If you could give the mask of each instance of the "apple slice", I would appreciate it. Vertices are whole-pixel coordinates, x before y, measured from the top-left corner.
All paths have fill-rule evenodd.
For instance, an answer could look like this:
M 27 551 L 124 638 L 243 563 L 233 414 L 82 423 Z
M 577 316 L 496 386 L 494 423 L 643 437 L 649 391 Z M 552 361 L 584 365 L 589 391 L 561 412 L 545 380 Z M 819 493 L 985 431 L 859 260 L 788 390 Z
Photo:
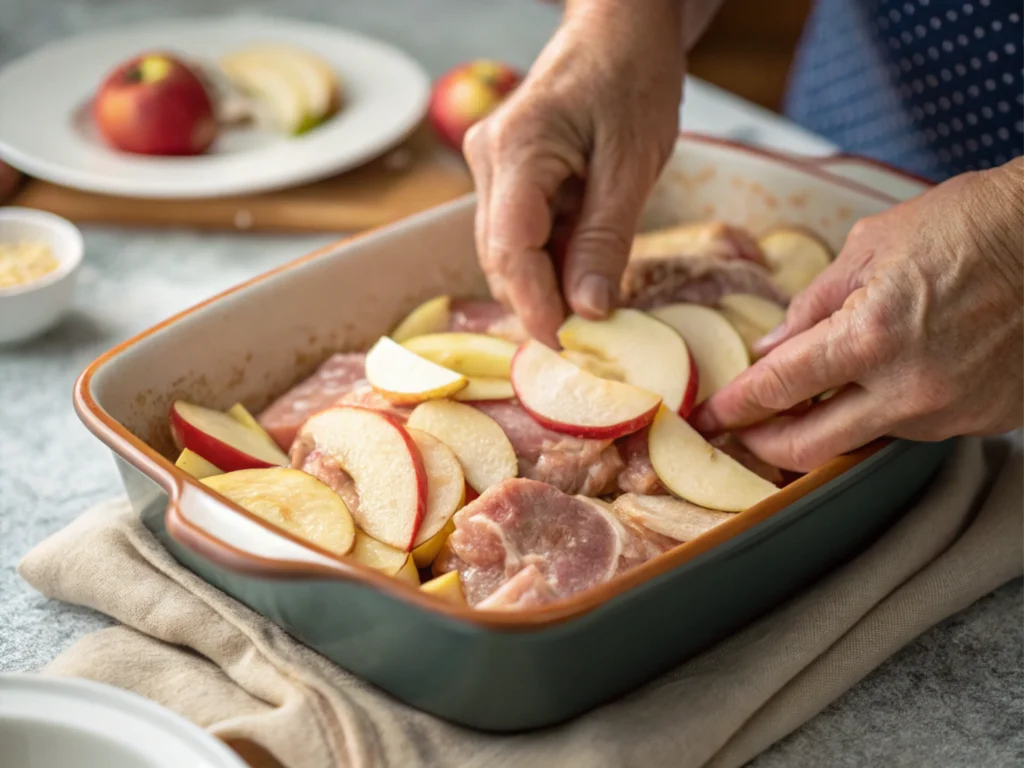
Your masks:
M 623 372 L 626 383 L 658 395 L 668 408 L 678 412 L 684 404 L 684 398 L 689 388 L 691 374 L 690 357 L 684 338 L 670 326 L 639 310 L 620 309 L 613 312 L 605 321 L 591 321 L 576 315 L 570 316 L 557 332 L 559 341 L 565 349 L 587 352 L 609 363 Z
M 404 342 L 404 347 L 437 364 L 471 377 L 509 378 L 511 361 L 516 351 L 516 346 L 512 342 L 489 335 L 463 332 L 447 332 L 423 335 Z
M 716 220 L 676 225 L 661 229 L 640 233 L 635 236 L 631 250 L 631 258 L 699 257 L 714 254 L 729 258 L 743 258 L 764 265 L 765 260 L 756 241 L 746 230 Z
M 742 337 L 723 315 L 706 306 L 684 303 L 663 306 L 651 311 L 653 315 L 673 328 L 685 340 L 700 372 L 695 404 L 701 403 L 732 380 L 750 365 L 749 355 Z
M 243 66 L 253 62 L 264 63 L 281 71 L 289 77 L 295 88 L 303 93 L 307 107 L 306 121 L 297 128 L 298 133 L 313 127 L 338 110 L 341 100 L 341 88 L 338 75 L 327 62 L 319 57 L 300 48 L 282 45 L 266 45 L 260 44 L 231 53 L 232 59 L 243 61 Z
M 371 386 L 390 401 L 397 404 L 410 404 L 432 399 L 446 397 L 466 387 L 468 383 L 466 377 L 424 358 L 385 336 L 380 338 L 367 353 L 365 364 L 366 377 Z
M 237 403 L 226 411 L 234 419 L 263 437 L 272 445 L 277 446 L 276 442 L 263 428 L 256 419 L 241 403 Z
M 482 377 L 469 377 L 467 387 L 455 393 L 454 400 L 467 402 L 501 400 L 506 400 L 514 397 L 514 392 L 510 383 L 507 379 Z
M 431 299 L 419 305 L 402 320 L 390 335 L 397 343 L 403 343 L 418 336 L 437 333 L 444 331 L 448 328 L 450 320 L 450 297 L 443 295 Z
M 355 543 L 349 555 L 355 560 L 369 567 L 394 577 L 419 585 L 420 581 L 418 572 L 410 553 L 387 545 L 373 538 L 362 531 L 356 529 L 355 536 Z
M 415 442 L 408 432 L 391 417 L 383 413 L 362 408 L 339 406 L 315 414 L 304 425 L 298 436 L 329 456 L 354 480 L 359 500 L 358 508 L 354 512 L 357 524 L 363 531 L 386 544 L 406 551 L 411 550 L 427 508 L 428 482 L 423 460 Z
M 660 480 L 669 491 L 687 501 L 705 508 L 729 512 L 741 511 L 763 500 L 778 490 L 776 486 L 747 469 L 728 455 L 711 445 L 681 417 L 663 407 L 658 410 L 649 432 L 648 445 L 651 463 Z
M 431 594 L 452 605 L 466 605 L 467 603 L 462 586 L 460 573 L 455 569 L 423 583 L 420 588 L 424 592 Z
M 608 360 L 595 353 L 579 349 L 565 349 L 560 353 L 563 357 L 579 367 L 599 377 L 619 381 L 626 381 L 625 373 L 615 361 Z
M 247 469 L 289 465 L 288 457 L 272 442 L 242 424 L 228 414 L 180 400 L 173 403 L 170 410 L 170 426 L 173 437 L 179 448 L 187 448 L 226 472 Z
M 181 453 L 175 463 L 178 468 L 197 479 L 201 480 L 207 477 L 215 475 L 223 474 L 221 470 L 194 452 L 186 448 Z
M 465 477 L 459 461 L 453 451 L 446 445 L 430 434 L 414 428 L 406 429 L 419 450 L 427 476 L 428 486 L 427 508 L 414 543 L 414 550 L 431 539 L 447 525 L 457 510 L 462 506 L 465 494 Z
M 780 290 L 791 298 L 809 285 L 817 275 L 830 265 L 833 257 L 831 250 L 820 238 L 804 229 L 793 227 L 783 227 L 771 231 L 762 236 L 758 242 L 773 273 L 772 280 Z
M 454 520 L 450 518 L 447 524 L 436 534 L 414 548 L 412 552 L 413 559 L 417 568 L 426 568 L 431 565 L 450 535 L 454 532 L 455 528 Z
M 614 439 L 641 429 L 651 422 L 661 402 L 661 396 L 626 383 L 600 378 L 580 368 L 540 342 L 532 340 L 521 346 L 513 361 L 511 382 L 521 405 L 540 423 L 551 430 L 583 438 Z
M 341 497 L 325 484 L 310 475 L 295 469 L 278 467 L 267 469 L 248 469 L 207 477 L 202 482 L 210 488 L 255 515 L 299 538 L 306 540 L 333 554 L 344 555 L 352 549 L 355 539 L 355 526 L 349 511 Z
M 496 421 L 471 406 L 453 401 L 433 400 L 421 404 L 410 415 L 406 425 L 410 428 L 420 430 L 434 436 L 452 450 L 462 466 L 466 481 L 475 491 L 481 493 L 489 487 L 501 481 L 518 475 L 518 460 L 510 441 Z
M 743 339 L 752 358 L 756 358 L 752 346 L 761 338 L 784 322 L 786 315 L 785 309 L 773 301 L 751 294 L 727 294 L 719 299 L 719 311 L 732 324 Z
M 255 57 L 243 51 L 222 57 L 219 63 L 226 76 L 242 91 L 254 97 L 267 109 L 276 128 L 282 132 L 294 135 L 300 132 L 309 119 L 310 109 L 304 87 L 295 81 L 294 75 L 262 57 Z

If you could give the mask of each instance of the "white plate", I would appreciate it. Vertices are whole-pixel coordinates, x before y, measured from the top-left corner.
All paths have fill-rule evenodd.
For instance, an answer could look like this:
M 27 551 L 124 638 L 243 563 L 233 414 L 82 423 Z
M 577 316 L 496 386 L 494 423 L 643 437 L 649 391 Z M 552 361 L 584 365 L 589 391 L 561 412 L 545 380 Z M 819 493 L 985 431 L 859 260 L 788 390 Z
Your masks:
M 88 681 L 32 675 L 0 675 L 0 765 L 39 768 L 228 768 L 247 768 L 246 764 L 227 746 L 200 728 L 167 709 L 136 695 L 108 686 Z
M 429 77 L 415 61 L 388 45 L 325 25 L 270 18 L 234 18 L 178 20 L 144 24 L 58 41 L 0 69 L 0 156 L 29 174 L 59 184 L 94 192 L 148 198 L 191 198 L 253 193 L 309 182 L 354 167 L 379 154 L 408 134 L 424 116 L 430 89 Z M 323 125 L 300 137 L 283 137 L 247 128 L 224 131 L 210 153 L 196 157 L 148 157 L 114 152 L 99 141 L 87 116 L 86 105 L 99 83 L 116 64 L 147 49 L 162 48 L 209 60 L 241 45 L 255 42 L 276 42 L 300 46 L 323 57 L 334 66 L 345 81 L 346 102 L 341 112 Z

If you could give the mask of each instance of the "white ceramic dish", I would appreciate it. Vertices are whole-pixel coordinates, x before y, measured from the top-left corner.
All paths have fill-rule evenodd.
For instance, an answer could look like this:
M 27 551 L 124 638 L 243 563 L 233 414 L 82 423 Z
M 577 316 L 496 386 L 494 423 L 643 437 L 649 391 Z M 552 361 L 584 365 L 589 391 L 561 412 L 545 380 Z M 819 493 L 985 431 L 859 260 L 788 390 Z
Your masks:
M 12 768 L 221 768 L 246 768 L 246 764 L 224 744 L 198 727 L 167 709 L 136 695 L 108 686 L 88 681 L 30 675 L 0 675 L 0 765 Z
M 0 288 L 0 344 L 22 341 L 42 333 L 58 322 L 70 306 L 73 298 L 76 276 L 83 256 L 83 241 L 79 230 L 67 220 L 52 214 L 25 208 L 8 207 L 0 209 L 0 244 L 25 240 L 46 242 L 60 264 L 56 270 L 36 280 L 17 286 Z
M 326 25 L 270 18 L 233 17 L 220 19 L 188 19 L 142 24 L 58 41 L 0 69 L 0 156 L 31 175 L 66 186 L 106 194 L 152 198 L 193 198 L 252 193 L 291 186 L 329 176 L 363 163 L 398 142 L 418 124 L 425 114 L 431 82 L 418 63 L 386 44 Z M 107 148 L 96 135 L 84 108 L 104 76 L 119 62 L 148 49 L 162 49 L 211 60 L 232 49 L 253 42 L 273 42 L 295 45 L 320 55 L 345 79 L 345 105 L 340 113 L 318 128 L 298 137 L 284 137 L 248 128 L 224 131 L 208 154 L 187 158 L 148 157 L 119 153 Z

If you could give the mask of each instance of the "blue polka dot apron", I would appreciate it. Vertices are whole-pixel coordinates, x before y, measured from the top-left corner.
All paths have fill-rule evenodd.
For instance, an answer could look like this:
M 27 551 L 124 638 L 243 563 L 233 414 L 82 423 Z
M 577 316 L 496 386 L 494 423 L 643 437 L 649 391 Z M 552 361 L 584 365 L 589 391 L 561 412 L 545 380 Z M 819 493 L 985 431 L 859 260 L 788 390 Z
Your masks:
M 966 171 L 997 167 L 1024 151 L 1024 51 L 1021 1 L 1013 0 L 818 0 L 808 22 L 795 60 L 785 104 L 786 114 L 797 122 L 833 141 L 846 151 L 875 158 L 934 180 L 941 180 Z

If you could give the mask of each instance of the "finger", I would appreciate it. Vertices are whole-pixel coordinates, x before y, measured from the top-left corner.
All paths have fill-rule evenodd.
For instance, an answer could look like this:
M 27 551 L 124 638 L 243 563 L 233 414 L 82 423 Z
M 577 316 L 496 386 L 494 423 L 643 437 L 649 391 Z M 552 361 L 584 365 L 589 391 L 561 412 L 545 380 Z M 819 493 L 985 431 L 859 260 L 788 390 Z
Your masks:
M 537 161 L 531 164 L 505 164 L 493 171 L 487 225 L 488 239 L 485 271 L 496 274 L 500 279 L 509 302 L 526 329 L 533 337 L 557 347 L 556 331 L 564 318 L 564 309 L 553 265 L 545 248 L 551 236 L 552 222 L 550 204 L 559 186 L 570 173 L 564 165 Z
M 788 410 L 821 393 L 858 380 L 868 371 L 863 355 L 856 353 L 857 344 L 851 342 L 849 336 L 857 334 L 857 326 L 847 319 L 848 310 L 843 310 L 782 344 L 756 362 L 710 398 L 693 420 L 696 429 L 708 433 L 749 426 L 775 414 Z
M 629 257 L 630 247 L 648 190 L 605 149 L 600 144 L 595 151 L 589 171 L 582 206 L 568 251 L 563 280 L 566 297 L 572 310 L 586 318 L 599 319 L 604 318 L 617 302 L 621 277 Z
M 0 204 L 14 194 L 22 179 L 20 172 L 0 160 Z
M 756 355 L 763 356 L 785 341 L 809 329 L 841 308 L 846 299 L 855 287 L 845 263 L 835 262 L 816 277 L 809 286 L 795 296 L 790 303 L 784 322 L 753 344 L 753 350 Z
M 781 468 L 801 472 L 807 472 L 820 466 L 832 458 L 860 447 L 885 434 L 893 427 L 891 410 L 869 391 L 859 387 L 851 387 L 799 416 L 779 418 L 735 433 L 749 449 L 764 461 Z
M 463 142 L 463 152 L 470 169 L 477 195 L 477 203 L 474 219 L 474 234 L 478 260 L 483 270 L 492 297 L 504 305 L 508 306 L 508 299 L 500 276 L 486 270 L 486 252 L 488 240 L 488 226 L 491 179 L 491 162 L 486 150 L 487 138 L 486 121 L 474 124 L 467 132 Z

